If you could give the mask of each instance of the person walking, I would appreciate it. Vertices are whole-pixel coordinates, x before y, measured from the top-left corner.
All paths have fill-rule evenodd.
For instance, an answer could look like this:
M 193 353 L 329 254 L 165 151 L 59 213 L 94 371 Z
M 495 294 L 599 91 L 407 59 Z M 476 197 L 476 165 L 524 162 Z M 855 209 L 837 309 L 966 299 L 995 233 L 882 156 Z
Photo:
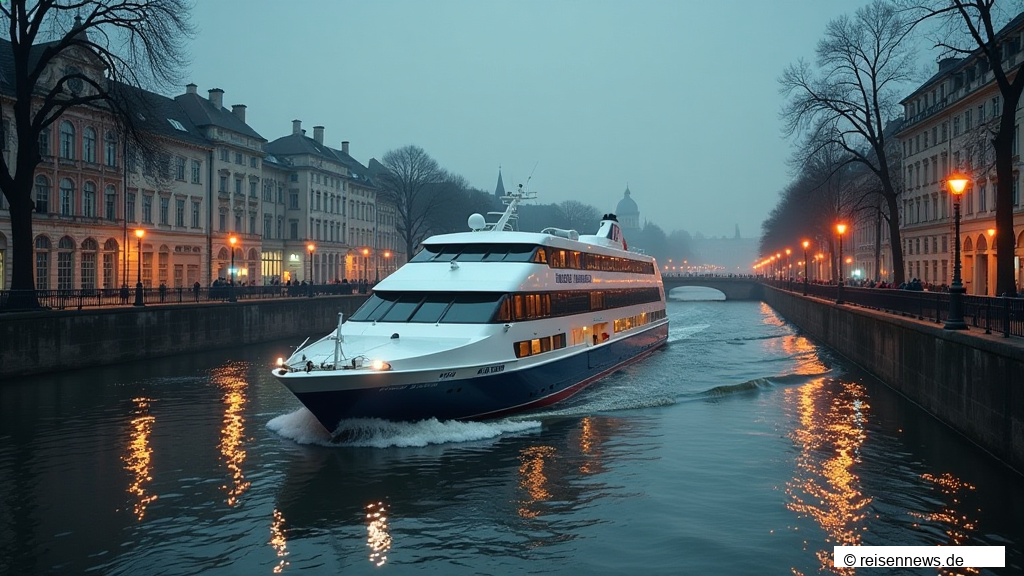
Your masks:
M 192 289 L 194 293 L 194 298 L 195 302 L 199 302 L 199 297 L 201 286 L 200 284 L 197 280 L 193 285 Z

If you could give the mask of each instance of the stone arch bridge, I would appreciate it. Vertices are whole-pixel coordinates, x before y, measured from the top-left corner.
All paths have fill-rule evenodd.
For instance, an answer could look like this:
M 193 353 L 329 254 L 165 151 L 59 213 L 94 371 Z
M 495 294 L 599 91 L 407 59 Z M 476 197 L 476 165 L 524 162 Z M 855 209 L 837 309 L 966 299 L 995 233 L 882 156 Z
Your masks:
M 674 288 L 688 286 L 712 288 L 718 290 L 724 294 L 727 300 L 763 300 L 762 284 L 755 278 L 721 276 L 663 276 L 663 282 L 666 292 L 670 292 Z

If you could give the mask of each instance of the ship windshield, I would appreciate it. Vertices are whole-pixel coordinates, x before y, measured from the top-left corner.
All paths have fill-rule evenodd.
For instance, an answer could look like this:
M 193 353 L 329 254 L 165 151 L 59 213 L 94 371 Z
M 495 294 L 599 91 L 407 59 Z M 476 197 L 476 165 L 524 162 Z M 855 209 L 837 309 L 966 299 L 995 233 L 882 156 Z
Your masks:
M 533 262 L 537 260 L 535 254 L 539 251 L 543 251 L 543 247 L 527 244 L 454 244 L 450 245 L 427 245 L 409 261 L 412 262 L 447 262 L 454 260 L 461 262 Z M 542 263 L 547 259 L 540 259 Z
M 356 322 L 470 323 L 488 323 L 494 321 L 503 295 L 499 293 L 433 292 L 403 293 L 375 292 L 348 320 Z

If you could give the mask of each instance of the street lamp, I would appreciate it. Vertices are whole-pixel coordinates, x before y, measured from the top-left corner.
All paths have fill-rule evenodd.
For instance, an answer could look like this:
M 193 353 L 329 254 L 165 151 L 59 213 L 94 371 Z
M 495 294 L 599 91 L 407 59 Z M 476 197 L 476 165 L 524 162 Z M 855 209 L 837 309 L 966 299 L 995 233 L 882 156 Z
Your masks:
M 314 243 L 311 242 L 307 244 L 307 248 L 309 255 L 309 274 L 308 293 L 308 297 L 313 297 L 313 257 L 315 249 L 316 248 Z
M 785 251 L 787 256 L 786 263 L 786 276 L 787 280 L 791 280 L 792 276 L 791 253 L 791 249 L 787 248 Z
M 145 234 L 144 229 L 136 229 L 135 234 L 137 237 L 137 252 L 138 264 L 137 268 L 138 272 L 135 296 L 134 306 L 145 306 L 144 300 L 143 287 L 141 279 L 142 253 L 142 239 Z
M 948 316 L 943 328 L 951 330 L 964 330 L 969 329 L 963 318 L 963 296 L 965 292 L 961 278 L 960 231 L 960 198 L 969 182 L 965 176 L 954 174 L 946 180 L 954 199 L 954 217 L 955 227 L 954 250 L 954 265 L 952 285 L 949 290 L 950 295 Z
M 368 278 L 368 260 L 369 248 L 362 248 L 363 264 L 363 273 L 361 279 L 365 282 Z
M 383 255 L 385 259 L 385 276 L 389 276 L 391 254 L 390 250 L 385 250 Z
M 835 226 L 839 236 L 839 276 L 837 288 L 837 304 L 843 304 L 843 263 L 843 235 L 848 227 L 844 224 L 840 223 Z
M 806 240 L 802 241 L 803 252 L 804 282 L 804 286 L 803 295 L 806 296 L 808 292 L 808 271 L 807 252 L 810 242 Z
M 231 248 L 230 265 L 229 274 L 230 272 L 229 297 L 229 302 L 237 302 L 235 291 L 235 247 L 238 240 L 235 236 L 228 237 Z

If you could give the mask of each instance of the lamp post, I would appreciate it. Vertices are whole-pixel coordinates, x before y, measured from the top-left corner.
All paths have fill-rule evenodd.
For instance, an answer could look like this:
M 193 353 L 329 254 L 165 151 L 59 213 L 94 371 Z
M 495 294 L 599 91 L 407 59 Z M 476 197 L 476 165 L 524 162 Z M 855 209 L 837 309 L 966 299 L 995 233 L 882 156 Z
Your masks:
M 950 287 L 949 310 L 947 320 L 944 325 L 944 329 L 955 330 L 964 330 L 969 329 L 963 318 L 963 297 L 965 290 L 962 283 L 961 274 L 960 235 L 960 199 L 969 181 L 965 176 L 955 174 L 946 180 L 954 199 L 954 223 L 955 228 L 954 247 L 954 263 L 952 283 Z
M 315 249 L 316 248 L 314 243 L 311 242 L 307 244 L 307 248 L 309 255 L 309 274 L 308 293 L 308 297 L 313 297 L 313 257 Z
M 785 251 L 787 256 L 786 263 L 786 274 L 787 280 L 791 280 L 792 276 L 791 254 L 792 252 L 790 248 L 787 248 Z
M 230 260 L 230 267 L 229 302 L 236 302 L 237 300 L 235 292 L 235 248 L 238 238 L 232 235 L 229 239 L 231 253 Z
M 369 248 L 363 248 L 361 252 L 363 257 L 363 271 L 361 280 L 362 279 L 365 283 L 368 279 L 368 262 Z
M 843 304 L 843 254 L 843 234 L 845 233 L 847 226 L 841 223 L 835 226 L 839 236 L 839 275 L 837 289 L 837 297 L 836 304 Z
M 142 255 L 142 239 L 145 234 L 144 229 L 136 229 L 135 234 L 137 237 L 137 254 L 138 262 L 137 271 L 138 269 L 134 306 L 143 306 L 145 305 L 144 301 L 143 286 L 141 279 Z
M 385 278 L 390 274 L 390 262 L 391 254 L 390 250 L 385 250 L 383 255 L 385 260 Z
M 803 291 L 803 295 L 806 296 L 808 292 L 808 270 L 807 253 L 807 249 L 809 246 L 809 241 L 805 240 L 802 242 L 803 252 L 804 282 Z

